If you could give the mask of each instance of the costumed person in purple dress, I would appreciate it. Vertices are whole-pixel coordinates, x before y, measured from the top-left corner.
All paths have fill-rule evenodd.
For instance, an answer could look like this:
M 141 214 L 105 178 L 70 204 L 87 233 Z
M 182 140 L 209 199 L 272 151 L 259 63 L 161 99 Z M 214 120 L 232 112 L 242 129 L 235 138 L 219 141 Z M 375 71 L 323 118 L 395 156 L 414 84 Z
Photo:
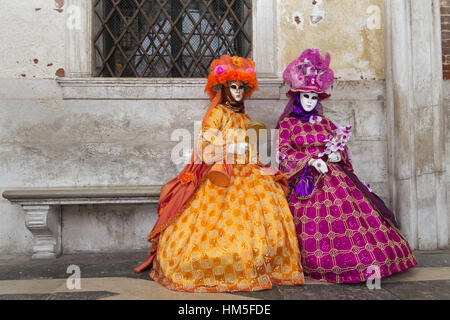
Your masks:
M 291 88 L 288 93 L 290 100 L 277 124 L 279 131 L 279 144 L 278 153 L 280 170 L 287 175 L 290 188 L 288 200 L 294 219 L 305 274 L 314 279 L 337 283 L 357 283 L 376 278 L 383 278 L 415 266 L 417 262 L 405 238 L 400 232 L 394 215 L 371 189 L 359 180 L 354 173 L 346 144 L 351 135 L 351 127 L 340 127 L 325 117 L 320 101 L 329 97 L 326 91 L 334 82 L 334 72 L 329 68 L 330 60 L 329 53 L 322 57 L 317 49 L 307 49 L 300 57 L 289 64 L 283 75 L 284 80 Z

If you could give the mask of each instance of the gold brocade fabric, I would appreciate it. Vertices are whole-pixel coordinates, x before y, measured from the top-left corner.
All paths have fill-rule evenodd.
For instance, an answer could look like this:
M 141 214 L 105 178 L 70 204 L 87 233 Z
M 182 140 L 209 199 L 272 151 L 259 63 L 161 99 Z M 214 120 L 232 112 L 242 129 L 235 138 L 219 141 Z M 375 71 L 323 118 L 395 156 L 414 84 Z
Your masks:
M 257 165 L 250 164 L 232 164 L 230 185 L 226 187 L 217 186 L 208 179 L 201 185 L 178 219 L 166 229 L 160 236 L 157 253 L 150 276 L 164 286 L 174 290 L 197 292 L 251 291 L 269 289 L 274 285 L 290 285 L 303 284 L 304 280 L 300 254 L 292 216 L 282 188 L 271 175 L 262 174 Z M 212 111 L 210 124 L 224 133 L 231 128 L 238 128 L 244 119 L 246 125 L 250 120 L 247 115 L 235 113 L 224 106 L 219 105 Z

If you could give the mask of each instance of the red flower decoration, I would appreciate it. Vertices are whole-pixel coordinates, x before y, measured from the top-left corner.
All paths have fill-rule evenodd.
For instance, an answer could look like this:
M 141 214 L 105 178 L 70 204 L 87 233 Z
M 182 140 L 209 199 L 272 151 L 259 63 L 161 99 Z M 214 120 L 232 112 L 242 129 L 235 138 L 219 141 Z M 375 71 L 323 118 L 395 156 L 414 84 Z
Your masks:
M 181 178 L 181 184 L 185 185 L 186 184 L 191 183 L 189 182 L 194 181 L 194 175 L 192 173 L 188 172 L 184 174 Z

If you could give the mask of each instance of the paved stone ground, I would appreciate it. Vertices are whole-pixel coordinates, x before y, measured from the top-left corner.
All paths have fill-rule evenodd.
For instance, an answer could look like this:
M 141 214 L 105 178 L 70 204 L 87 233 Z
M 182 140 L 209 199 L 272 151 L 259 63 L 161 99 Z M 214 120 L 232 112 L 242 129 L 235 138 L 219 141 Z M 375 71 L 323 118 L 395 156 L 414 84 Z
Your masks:
M 292 300 L 402 300 L 418 299 L 433 300 L 450 300 L 450 250 L 414 252 L 419 264 L 411 270 L 381 280 L 380 289 L 370 290 L 365 283 L 357 284 L 331 284 L 308 279 L 304 285 L 292 287 L 284 286 L 275 286 L 272 290 L 219 294 L 172 292 L 149 279 L 148 273 L 134 273 L 133 268 L 141 263 L 146 256 L 146 252 L 65 255 L 55 260 L 32 260 L 28 257 L 0 257 L 0 300 L 66 300 L 127 299 L 149 299 L 160 300 L 184 299 L 245 300 L 249 299 Z M 73 290 L 67 289 L 67 280 L 70 275 L 67 271 L 70 265 L 77 265 L 81 272 L 81 288 Z

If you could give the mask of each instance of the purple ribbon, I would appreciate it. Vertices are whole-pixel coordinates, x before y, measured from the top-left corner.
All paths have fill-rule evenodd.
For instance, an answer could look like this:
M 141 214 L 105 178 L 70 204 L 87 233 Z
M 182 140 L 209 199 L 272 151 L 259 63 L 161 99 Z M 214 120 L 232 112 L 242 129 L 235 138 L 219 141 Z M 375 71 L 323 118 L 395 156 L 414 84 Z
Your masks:
M 295 185 L 295 193 L 297 197 L 306 197 L 311 196 L 315 189 L 315 185 L 313 180 L 308 170 L 308 165 L 306 164 L 305 168 L 303 173 L 299 176 Z

